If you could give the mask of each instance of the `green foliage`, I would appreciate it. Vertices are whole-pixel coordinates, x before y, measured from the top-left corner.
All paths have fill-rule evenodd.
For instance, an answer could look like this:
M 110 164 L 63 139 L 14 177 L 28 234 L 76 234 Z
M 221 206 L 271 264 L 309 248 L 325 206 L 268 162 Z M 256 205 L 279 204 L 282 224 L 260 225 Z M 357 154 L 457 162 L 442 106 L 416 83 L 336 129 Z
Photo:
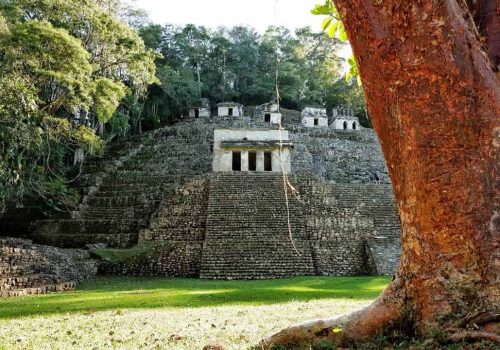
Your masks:
M 155 244 L 152 242 L 145 242 L 128 249 L 97 248 L 90 251 L 93 256 L 110 263 L 118 263 L 125 262 L 129 260 L 140 256 L 151 251 L 155 248 Z
M 260 35 L 251 28 L 242 26 L 223 28 L 213 31 L 203 27 L 188 25 L 184 27 L 149 25 L 141 28 L 140 32 L 149 48 L 162 55 L 157 61 L 157 73 L 162 85 L 150 87 L 143 113 L 143 119 L 150 126 L 168 123 L 185 114 L 190 105 L 198 103 L 200 90 L 202 97 L 207 98 L 213 103 L 229 100 L 235 100 L 246 105 L 258 105 L 276 98 L 276 69 L 280 70 L 278 82 L 282 106 L 289 108 L 300 109 L 304 106 L 322 104 L 328 99 L 326 92 L 341 75 L 340 61 L 336 54 L 334 42 L 324 35 L 312 32 L 309 28 L 302 28 L 293 33 L 282 27 L 269 27 L 264 34 Z
M 116 82 L 109 79 L 101 77 L 92 82 L 92 95 L 94 103 L 93 107 L 99 121 L 104 123 L 108 121 L 112 118 L 120 103 L 127 93 L 127 87 L 121 82 Z
M 72 156 L 76 149 L 83 149 L 86 154 L 95 154 L 103 151 L 104 143 L 94 132 L 97 123 L 111 122 L 118 111 L 128 116 L 132 115 L 137 104 L 123 105 L 126 96 L 133 96 L 134 102 L 144 98 L 149 84 L 157 81 L 155 75 L 155 52 L 147 49 L 138 34 L 119 19 L 123 10 L 118 0 L 6 0 L 0 3 L 0 211 L 5 210 L 8 202 L 16 205 L 21 203 L 23 197 L 40 197 L 44 203 L 57 209 L 74 202 L 74 193 L 66 187 L 70 181 L 66 175 L 72 164 Z M 141 16 L 129 13 L 129 18 Z
M 158 68 L 158 76 L 161 83 L 161 88 L 172 103 L 172 107 L 180 113 L 195 101 L 197 94 L 198 85 L 192 73 L 189 69 L 183 69 L 175 70 L 171 67 L 167 65 Z
M 66 30 L 53 27 L 50 23 L 43 21 L 27 21 L 11 26 L 9 35 L 3 36 L 1 41 L 2 61 L 4 63 L 3 74 L 21 74 L 27 83 L 37 89 L 42 109 L 54 114 L 59 109 L 64 108 L 71 111 L 79 104 L 86 103 L 87 87 L 90 82 L 92 71 L 91 65 L 88 61 L 90 57 L 87 51 L 82 48 L 80 40 L 70 36 Z
M 341 41 L 344 42 L 348 40 L 346 32 L 337 10 L 331 0 L 325 0 L 325 4 L 318 4 L 310 11 L 314 15 L 320 15 L 327 16 L 322 23 L 321 27 L 323 31 L 327 33 L 331 38 L 337 38 Z
M 322 338 L 319 342 L 319 344 L 322 350 L 333 350 L 337 349 L 337 345 L 334 343 L 330 341 L 323 339 Z
M 357 63 L 354 57 L 355 56 L 352 56 L 348 58 L 349 68 L 349 70 L 346 75 L 346 79 L 347 81 L 351 81 L 351 79 L 355 77 L 358 85 L 361 86 L 362 82 L 359 74 L 358 67 Z
M 344 26 L 340 18 L 338 11 L 335 7 L 332 0 L 325 0 L 325 4 L 317 4 L 311 11 L 312 14 L 317 15 L 327 16 L 324 20 L 321 27 L 324 32 L 328 34 L 329 37 L 336 38 L 342 42 L 348 42 L 348 36 Z M 346 76 L 346 80 L 349 81 L 353 78 L 356 77 L 358 85 L 362 84 L 357 65 L 354 55 L 348 58 L 350 68 Z

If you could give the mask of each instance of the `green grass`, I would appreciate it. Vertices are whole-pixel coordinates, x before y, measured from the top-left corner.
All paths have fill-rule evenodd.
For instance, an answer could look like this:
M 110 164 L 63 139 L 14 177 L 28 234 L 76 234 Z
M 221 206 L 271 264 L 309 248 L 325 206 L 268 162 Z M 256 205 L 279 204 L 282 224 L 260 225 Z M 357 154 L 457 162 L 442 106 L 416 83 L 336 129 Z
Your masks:
M 121 309 L 191 308 L 232 305 L 264 305 L 284 303 L 292 301 L 305 301 L 325 299 L 339 299 L 370 300 L 379 295 L 389 281 L 391 277 L 303 277 L 287 279 L 252 281 L 217 281 L 196 279 L 121 277 L 101 277 L 80 284 L 77 290 L 73 292 L 21 297 L 0 300 L 0 319 L 10 319 L 31 316 L 72 312 L 85 313 Z

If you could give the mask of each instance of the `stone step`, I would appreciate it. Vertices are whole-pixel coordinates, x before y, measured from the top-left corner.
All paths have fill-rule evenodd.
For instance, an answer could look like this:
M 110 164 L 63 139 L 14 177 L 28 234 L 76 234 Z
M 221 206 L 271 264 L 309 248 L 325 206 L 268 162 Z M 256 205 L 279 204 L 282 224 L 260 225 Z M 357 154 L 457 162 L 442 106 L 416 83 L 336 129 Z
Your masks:
M 145 218 L 149 217 L 156 207 L 155 205 L 140 205 L 135 207 L 117 208 L 112 208 L 108 207 L 104 208 L 93 208 L 85 210 L 82 214 L 82 219 L 87 220 L 95 220 L 99 219 L 118 220 L 127 218 L 136 220 Z M 158 204 L 159 200 L 155 202 Z
M 17 297 L 30 295 L 43 294 L 54 292 L 61 292 L 74 290 L 76 287 L 76 282 L 60 282 L 62 283 L 43 285 L 35 287 L 18 289 L 12 290 L 0 290 L 0 297 Z
M 141 228 L 148 224 L 149 220 L 148 218 L 144 219 L 131 219 L 128 217 L 117 219 L 109 219 L 105 220 L 103 219 L 81 220 L 60 220 L 57 222 L 59 227 L 60 232 L 74 234 L 100 232 L 108 232 L 109 234 L 118 233 L 125 233 L 136 232 Z
M 91 198 L 117 198 L 138 197 L 147 199 L 151 197 L 158 196 L 162 191 L 162 184 L 151 184 L 151 185 L 135 188 L 129 185 L 129 189 L 122 189 L 122 190 L 111 188 L 100 190 L 88 197 Z
M 153 193 L 149 194 L 130 195 L 115 197 L 117 196 L 90 196 L 87 200 L 86 206 L 95 208 L 102 207 L 107 208 L 111 207 L 115 208 L 122 207 L 134 207 L 144 205 L 150 202 L 157 202 L 160 195 L 160 193 Z
M 20 289 L 29 288 L 46 285 L 55 284 L 62 282 L 57 276 L 48 274 L 23 274 L 25 275 L 14 277 L 4 277 L 0 278 L 0 291 Z
M 200 277 L 211 279 L 253 279 L 276 278 L 310 275 L 315 275 L 314 267 L 309 242 L 296 240 L 295 244 L 301 255 L 296 253 L 291 243 L 283 240 L 206 240 L 203 249 Z
M 100 231 L 102 232 L 86 233 L 68 233 L 58 232 L 55 234 L 48 234 L 44 232 L 38 232 L 36 236 L 38 240 L 44 244 L 65 248 L 81 248 L 87 245 L 100 244 L 104 244 L 112 248 L 128 248 L 134 246 L 138 240 L 138 231 L 127 233 L 110 233 Z

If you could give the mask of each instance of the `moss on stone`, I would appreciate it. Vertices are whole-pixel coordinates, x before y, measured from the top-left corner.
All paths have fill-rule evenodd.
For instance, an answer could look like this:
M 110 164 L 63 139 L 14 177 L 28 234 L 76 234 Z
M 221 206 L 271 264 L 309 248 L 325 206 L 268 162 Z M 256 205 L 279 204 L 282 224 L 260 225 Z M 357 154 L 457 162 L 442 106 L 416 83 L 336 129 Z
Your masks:
M 148 254 L 154 251 L 157 245 L 153 242 L 142 242 L 132 247 L 127 249 L 100 248 L 89 250 L 92 256 L 101 260 L 109 263 L 116 264 L 126 262 L 131 260 Z

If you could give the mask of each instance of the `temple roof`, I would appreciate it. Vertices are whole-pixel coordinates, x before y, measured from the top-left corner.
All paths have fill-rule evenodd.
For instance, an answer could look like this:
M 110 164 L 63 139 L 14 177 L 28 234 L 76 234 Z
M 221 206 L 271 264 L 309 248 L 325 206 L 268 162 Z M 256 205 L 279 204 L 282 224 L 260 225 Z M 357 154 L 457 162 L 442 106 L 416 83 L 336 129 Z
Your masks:
M 239 103 L 235 102 L 222 102 L 217 104 L 218 107 L 234 107 L 234 106 L 238 107 L 242 107 L 243 105 Z
M 288 141 L 282 141 L 280 145 L 280 140 L 264 140 L 266 141 L 261 140 L 257 141 L 258 140 L 234 140 L 236 141 L 231 140 L 231 141 L 221 141 L 221 147 L 226 148 L 251 148 L 255 147 L 262 148 L 277 148 L 281 146 L 285 148 L 293 148 L 293 143 Z

